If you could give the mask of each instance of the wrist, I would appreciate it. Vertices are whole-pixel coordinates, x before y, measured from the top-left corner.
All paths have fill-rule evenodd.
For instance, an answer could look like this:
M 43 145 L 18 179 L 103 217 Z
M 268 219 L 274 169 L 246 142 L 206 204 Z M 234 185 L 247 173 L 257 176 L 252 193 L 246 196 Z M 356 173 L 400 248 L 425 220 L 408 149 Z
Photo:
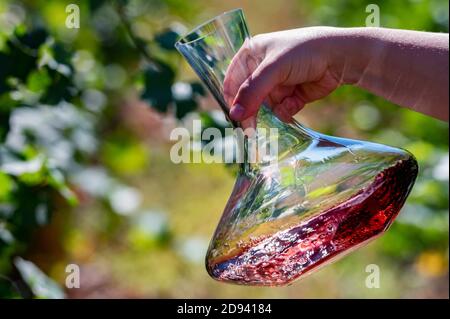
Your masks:
M 359 85 L 363 79 L 367 79 L 372 77 L 376 77 L 377 70 L 379 70 L 379 66 L 378 61 L 381 61 L 383 46 L 377 37 L 377 28 L 335 28 L 328 40 L 329 45 L 328 48 L 329 55 L 328 60 L 329 69 L 337 80 L 342 84 Z

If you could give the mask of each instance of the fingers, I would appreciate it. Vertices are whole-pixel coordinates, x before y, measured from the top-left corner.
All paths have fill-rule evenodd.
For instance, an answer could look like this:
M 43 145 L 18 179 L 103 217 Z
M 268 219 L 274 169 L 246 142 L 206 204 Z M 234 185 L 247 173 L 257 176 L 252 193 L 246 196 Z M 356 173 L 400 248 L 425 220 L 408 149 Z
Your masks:
M 294 92 L 296 88 L 295 86 L 291 86 L 279 85 L 271 91 L 265 102 L 268 102 L 269 106 L 274 106 L 281 103 L 286 97 L 293 95 Z
M 332 76 L 331 77 L 327 71 L 319 80 L 311 82 L 303 83 L 301 85 L 297 85 L 296 94 L 303 102 L 308 103 L 321 99 L 325 97 L 335 90 L 335 88 L 339 86 L 339 83 Z
M 225 76 L 223 84 L 223 88 L 225 100 L 228 105 L 232 106 L 233 101 L 236 94 L 238 90 L 241 85 L 253 72 L 256 68 L 256 63 L 248 63 L 248 60 L 251 60 L 250 40 L 248 38 L 233 58 L 228 67 Z
M 278 75 L 276 62 L 268 62 L 267 59 L 260 64 L 258 66 L 255 70 L 240 86 L 233 102 L 233 106 L 230 112 L 230 117 L 236 121 L 242 121 L 256 114 L 260 106 L 273 89 L 278 85 L 279 76 Z
M 282 102 L 274 106 L 273 109 L 274 114 L 281 120 L 285 122 L 290 122 L 292 121 L 292 117 L 297 113 L 303 108 L 305 104 L 304 103 L 300 97 L 296 95 L 292 95 L 285 98 L 284 98 Z
M 257 61 L 252 56 L 251 48 L 255 45 L 251 45 L 249 39 L 247 39 L 236 55 L 233 58 L 229 66 L 228 66 L 223 85 L 224 97 L 228 105 L 233 105 L 234 98 L 241 85 L 252 73 L 257 67 Z M 256 129 L 256 117 L 250 117 L 240 122 L 242 129 Z
M 253 127 L 255 121 L 251 119 L 257 112 L 259 107 L 276 85 L 276 81 L 269 78 L 276 76 L 275 68 L 271 64 L 265 61 L 260 57 L 260 53 L 264 51 L 264 41 L 258 41 L 258 37 L 251 39 L 247 39 L 232 60 L 227 70 L 223 84 L 223 88 L 225 100 L 231 106 L 230 116 L 233 120 L 241 122 L 241 125 Z M 277 102 L 284 96 L 276 97 Z
M 333 91 L 339 84 L 327 69 L 327 63 L 319 58 L 313 59 L 314 55 L 308 53 L 305 58 L 300 53 L 310 51 L 306 50 L 295 51 L 289 50 L 285 52 L 277 47 L 272 36 L 266 36 L 246 41 L 232 60 L 224 79 L 224 93 L 227 104 L 231 106 L 230 113 L 230 118 L 247 126 L 254 126 L 254 120 L 245 120 L 254 118 L 263 102 L 268 103 L 279 118 L 288 122 L 307 103 L 323 98 Z M 298 51 L 300 55 L 292 55 Z

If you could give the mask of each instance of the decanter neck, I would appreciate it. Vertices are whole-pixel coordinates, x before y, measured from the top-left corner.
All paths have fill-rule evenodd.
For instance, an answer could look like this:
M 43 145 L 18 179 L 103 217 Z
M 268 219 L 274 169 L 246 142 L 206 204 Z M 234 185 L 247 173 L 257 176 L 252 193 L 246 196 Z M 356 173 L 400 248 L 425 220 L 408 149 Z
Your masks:
M 282 160 L 293 154 L 301 148 L 305 148 L 317 137 L 317 133 L 305 127 L 293 119 L 290 123 L 286 123 L 277 118 L 268 106 L 262 105 L 257 115 L 256 122 L 256 128 L 250 136 L 245 138 L 243 149 L 238 150 L 243 153 L 243 163 L 240 170 L 246 172 L 256 170 Z

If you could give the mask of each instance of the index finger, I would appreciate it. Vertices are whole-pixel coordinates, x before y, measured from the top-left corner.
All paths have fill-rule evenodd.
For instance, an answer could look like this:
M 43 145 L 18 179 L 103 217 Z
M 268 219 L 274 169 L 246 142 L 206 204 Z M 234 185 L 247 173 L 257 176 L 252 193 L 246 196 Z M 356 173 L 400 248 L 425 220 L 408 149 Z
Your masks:
M 254 45 L 252 39 L 246 39 L 244 43 L 232 59 L 227 69 L 224 80 L 223 85 L 223 91 L 225 100 L 229 106 L 232 106 L 233 101 L 239 89 L 242 84 L 252 73 L 256 69 L 257 65 L 257 60 L 254 56 L 254 52 L 252 52 Z

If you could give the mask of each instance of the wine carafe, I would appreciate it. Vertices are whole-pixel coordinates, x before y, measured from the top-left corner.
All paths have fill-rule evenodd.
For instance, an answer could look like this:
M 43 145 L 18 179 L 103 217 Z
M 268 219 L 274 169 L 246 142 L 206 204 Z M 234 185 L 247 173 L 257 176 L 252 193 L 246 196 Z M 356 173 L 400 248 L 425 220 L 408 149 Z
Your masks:
M 267 106 L 262 105 L 256 117 L 256 128 L 277 128 L 275 136 L 258 141 L 264 143 L 276 137 L 278 144 L 275 159 L 242 163 L 235 185 L 210 244 L 206 258 L 206 269 L 215 280 L 248 285 L 286 285 L 377 237 L 387 230 L 401 209 L 415 181 L 418 170 L 417 162 L 411 154 L 404 150 L 374 143 L 328 136 L 314 131 L 293 120 L 288 123 L 280 121 Z M 208 88 L 228 118 L 229 107 L 223 93 L 223 81 L 231 60 L 245 42 L 251 40 L 242 10 L 238 9 L 223 14 L 199 26 L 178 41 L 176 47 Z M 230 120 L 233 127 L 241 125 Z

